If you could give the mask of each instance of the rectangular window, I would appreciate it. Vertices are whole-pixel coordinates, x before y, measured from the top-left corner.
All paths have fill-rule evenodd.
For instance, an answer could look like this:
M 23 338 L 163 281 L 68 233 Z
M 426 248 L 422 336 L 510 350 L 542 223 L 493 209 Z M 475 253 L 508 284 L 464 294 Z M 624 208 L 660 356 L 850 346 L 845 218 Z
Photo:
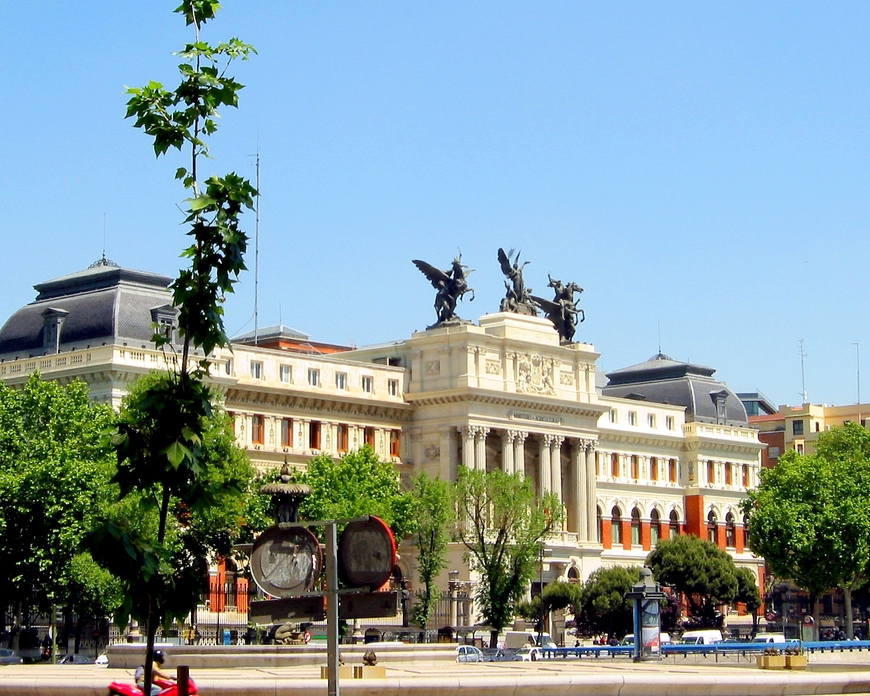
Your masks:
M 313 387 L 318 387 L 320 384 L 320 372 L 318 369 L 310 368 L 308 370 L 308 384 Z
M 399 430 L 390 430 L 390 456 L 398 458 L 401 456 L 400 439 L 401 434 Z
M 707 465 L 707 481 L 709 485 L 715 483 L 715 465 L 712 460 L 708 460 Z
M 666 428 L 671 431 L 675 429 L 675 420 L 673 416 L 667 416 L 666 419 Z
M 321 450 L 321 422 L 317 421 L 311 421 L 309 424 L 309 448 L 313 450 Z
M 349 433 L 349 427 L 345 424 L 339 424 L 337 428 L 337 452 L 343 453 L 348 451 Z
M 615 409 L 611 409 L 609 415 L 611 424 L 612 423 L 618 423 L 618 411 Z
M 283 418 L 281 422 L 281 443 L 282 447 L 292 447 L 293 441 L 293 420 L 289 418 Z
M 364 427 L 364 443 L 374 449 L 375 445 L 375 431 L 374 427 Z
M 804 421 L 799 419 L 792 422 L 793 430 L 793 435 L 804 435 Z
M 232 359 L 230 359 L 226 361 L 225 366 L 225 372 L 228 376 L 233 374 L 233 363 Z
M 630 426 L 636 426 L 637 424 L 637 412 L 633 411 L 629 411 L 628 416 L 628 421 Z
M 280 365 L 279 371 L 280 377 L 280 381 L 284 383 L 290 383 L 292 378 L 292 373 L 290 365 Z
M 368 393 L 372 393 L 373 389 L 373 376 L 362 376 L 361 381 L 361 385 L 363 392 Z
M 618 478 L 620 474 L 620 466 L 619 455 L 616 453 L 611 453 L 611 478 Z
M 336 373 L 335 377 L 336 379 L 336 388 L 339 390 L 347 390 L 347 373 Z
M 631 478 L 635 480 L 639 479 L 639 457 L 636 455 L 631 455 Z
M 650 481 L 658 481 L 658 457 L 650 457 Z
M 251 432 L 252 444 L 257 444 L 262 445 L 264 442 L 264 415 L 252 415 L 252 425 Z
M 251 377 L 254 379 L 263 379 L 263 363 L 260 361 L 251 361 L 250 365 L 251 369 Z
M 725 484 L 729 486 L 732 485 L 732 465 L 730 462 L 726 462 L 725 467 Z
M 656 426 L 656 415 L 654 414 L 649 414 L 648 413 L 647 418 L 648 427 L 653 428 L 657 427 Z
M 677 460 L 673 458 L 669 460 L 668 467 L 668 479 L 670 483 L 677 483 Z
M 750 488 L 750 470 L 748 465 L 743 465 L 743 488 Z
M 388 382 L 388 395 L 394 397 L 398 396 L 399 390 L 399 381 L 395 379 L 389 379 Z

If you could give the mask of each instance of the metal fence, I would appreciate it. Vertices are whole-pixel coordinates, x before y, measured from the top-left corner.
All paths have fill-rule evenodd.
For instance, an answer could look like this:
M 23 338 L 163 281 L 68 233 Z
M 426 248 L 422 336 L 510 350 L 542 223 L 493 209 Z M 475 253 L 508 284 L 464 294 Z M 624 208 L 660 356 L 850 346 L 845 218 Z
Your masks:
M 272 627 L 254 626 L 249 620 L 248 609 L 250 601 L 265 598 L 260 591 L 243 577 L 219 579 L 213 577 L 203 601 L 183 621 L 173 623 L 168 629 L 158 628 L 156 641 L 165 643 L 211 645 L 231 644 L 235 645 L 269 643 Z M 29 659 L 38 659 L 48 642 L 46 638 L 54 622 L 60 653 L 75 652 L 98 655 L 109 644 L 145 641 L 145 629 L 134 622 L 123 629 L 108 619 L 96 621 L 71 615 L 51 617 L 47 614 L 33 614 L 16 618 L 7 612 L 4 632 L 0 634 L 0 643 L 14 645 Z M 426 629 L 410 625 L 410 607 L 420 598 L 421 592 L 400 603 L 396 617 L 358 620 L 347 627 L 346 640 L 363 636 L 367 640 L 403 640 L 417 642 L 435 642 L 439 635 L 454 638 L 470 632 L 475 624 L 474 602 L 466 587 L 442 593 Z M 326 634 L 326 622 L 313 622 L 308 629 L 317 638 Z

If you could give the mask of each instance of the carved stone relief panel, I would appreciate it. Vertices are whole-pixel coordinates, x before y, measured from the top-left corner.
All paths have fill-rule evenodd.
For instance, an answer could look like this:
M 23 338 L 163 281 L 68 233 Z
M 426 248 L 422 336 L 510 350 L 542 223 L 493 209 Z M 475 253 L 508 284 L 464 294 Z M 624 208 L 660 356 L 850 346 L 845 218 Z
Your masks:
M 517 391 L 521 393 L 555 395 L 554 381 L 554 371 L 555 367 L 553 359 L 537 355 L 522 354 L 518 355 L 518 371 Z
M 486 362 L 485 369 L 486 373 L 492 375 L 501 375 L 501 362 L 494 360 L 487 360 Z
M 441 365 L 440 360 L 433 360 L 425 363 L 425 370 L 426 374 L 431 375 L 435 375 L 440 374 L 441 369 Z

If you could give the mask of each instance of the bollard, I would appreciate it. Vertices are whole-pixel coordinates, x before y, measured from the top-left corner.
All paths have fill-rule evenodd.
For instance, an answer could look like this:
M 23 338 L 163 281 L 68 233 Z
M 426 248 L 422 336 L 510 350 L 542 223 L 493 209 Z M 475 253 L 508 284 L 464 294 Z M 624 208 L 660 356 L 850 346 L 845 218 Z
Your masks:
M 177 671 L 178 696 L 189 696 L 189 666 L 183 665 L 178 665 Z

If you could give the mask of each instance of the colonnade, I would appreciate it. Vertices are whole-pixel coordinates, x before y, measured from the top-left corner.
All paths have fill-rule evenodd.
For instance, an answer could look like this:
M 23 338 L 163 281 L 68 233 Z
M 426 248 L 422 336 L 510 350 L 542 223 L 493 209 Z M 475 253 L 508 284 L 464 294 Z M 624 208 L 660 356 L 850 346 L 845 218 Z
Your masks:
M 493 429 L 480 425 L 467 425 L 458 428 L 462 444 L 462 464 L 470 469 L 487 470 L 487 438 L 492 432 L 500 437 L 501 468 L 505 473 L 525 475 L 526 449 L 529 442 L 536 442 L 540 461 L 538 487 L 540 493 L 551 492 L 562 502 L 568 497 L 566 487 L 571 486 L 572 519 L 576 528 L 567 531 L 577 532 L 582 541 L 595 541 L 597 534 L 596 505 L 597 487 L 595 465 L 595 438 L 578 438 L 549 433 L 537 433 L 516 429 Z M 569 447 L 568 471 L 562 471 L 562 451 L 565 446 Z

